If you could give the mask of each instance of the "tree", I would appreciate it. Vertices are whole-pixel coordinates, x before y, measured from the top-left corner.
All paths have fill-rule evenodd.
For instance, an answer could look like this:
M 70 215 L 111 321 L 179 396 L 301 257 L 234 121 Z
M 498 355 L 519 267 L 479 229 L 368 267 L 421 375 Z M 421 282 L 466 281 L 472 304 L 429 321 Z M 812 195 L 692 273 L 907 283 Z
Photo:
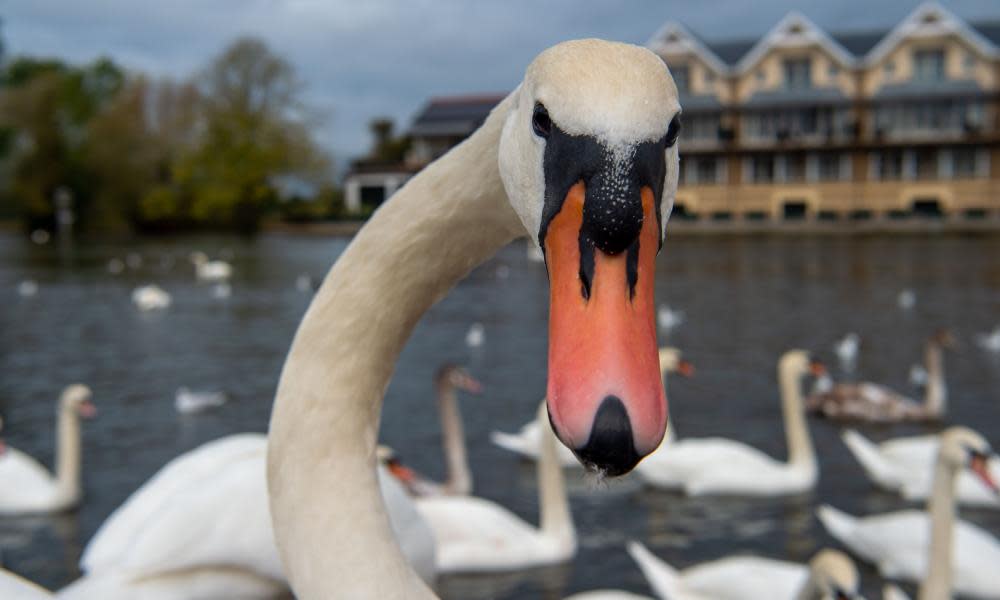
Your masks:
M 370 158 L 377 161 L 392 162 L 402 162 L 410 147 L 410 140 L 409 136 L 394 137 L 394 123 L 392 119 L 385 117 L 379 117 L 369 121 L 369 129 L 373 135 L 374 145 L 370 153 Z
M 182 162 L 179 171 L 180 183 L 192 196 L 191 214 L 197 221 L 229 223 L 244 231 L 256 229 L 263 209 L 276 200 L 274 178 L 292 176 L 307 180 L 321 181 L 326 178 L 329 160 L 311 139 L 309 118 L 300 99 L 301 88 L 290 65 L 283 59 L 273 54 L 261 40 L 247 38 L 236 41 L 198 79 L 204 123 L 204 134 L 199 148 Z

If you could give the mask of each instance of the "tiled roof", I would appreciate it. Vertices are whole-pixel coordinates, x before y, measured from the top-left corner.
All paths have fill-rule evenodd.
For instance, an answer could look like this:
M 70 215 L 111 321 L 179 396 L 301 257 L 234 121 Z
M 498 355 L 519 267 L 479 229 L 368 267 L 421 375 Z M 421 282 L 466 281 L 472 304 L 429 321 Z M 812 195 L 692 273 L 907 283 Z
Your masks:
M 506 95 L 502 94 L 489 94 L 487 95 L 440 97 L 431 99 L 415 118 L 409 130 L 409 135 L 438 136 L 463 136 L 471 133 L 482 124 L 491 111 Z

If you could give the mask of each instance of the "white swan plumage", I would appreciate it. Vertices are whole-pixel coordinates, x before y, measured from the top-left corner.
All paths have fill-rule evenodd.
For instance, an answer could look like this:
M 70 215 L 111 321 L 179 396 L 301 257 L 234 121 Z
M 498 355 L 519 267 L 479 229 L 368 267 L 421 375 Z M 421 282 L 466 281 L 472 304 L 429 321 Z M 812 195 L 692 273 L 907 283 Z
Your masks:
M 133 302 L 140 310 L 149 311 L 166 309 L 171 305 L 172 299 L 170 294 L 155 284 L 141 286 L 133 290 L 132 295 Z
M 934 487 L 929 503 L 929 511 L 907 510 L 860 518 L 849 515 L 827 505 L 821 506 L 816 512 L 827 531 L 860 557 L 876 565 L 883 577 L 921 582 L 920 598 L 944 598 L 954 594 L 979 598 L 1000 598 L 1000 578 L 996 577 L 996 568 L 1000 563 L 1000 540 L 981 528 L 965 521 L 956 521 L 954 496 L 957 474 L 964 469 L 970 469 L 995 489 L 996 483 L 987 469 L 987 459 L 993 452 L 985 439 L 975 432 L 963 427 L 951 427 L 942 434 L 934 469 Z
M 860 346 L 860 336 L 854 332 L 850 332 L 835 343 L 834 348 L 840 362 L 842 368 L 846 371 L 852 371 L 856 364 L 858 351 Z
M 219 407 L 227 402 L 227 396 L 222 391 L 194 391 L 182 386 L 175 392 L 175 409 L 178 413 L 185 414 L 193 414 Z
M 934 463 L 936 459 L 940 442 L 940 435 L 924 435 L 891 439 L 876 445 L 855 430 L 844 430 L 842 434 L 842 439 L 863 468 L 871 481 L 882 489 L 899 493 L 907 500 L 924 500 L 929 497 L 933 486 Z M 979 478 L 967 471 L 961 471 L 957 477 L 956 499 L 959 504 L 1000 509 L 1000 498 Z M 989 460 L 989 468 L 993 477 L 1000 481 L 1000 459 L 994 457 Z
M 860 579 L 855 565 L 845 554 L 835 550 L 822 550 L 815 555 L 808 565 L 756 556 L 734 556 L 703 563 L 681 570 L 676 569 L 654 555 L 641 543 L 632 540 L 627 546 L 628 552 L 639 566 L 650 585 L 659 598 L 666 600 L 736 600 L 766 598 L 770 600 L 824 600 L 828 598 L 856 598 Z
M 818 468 L 811 439 L 802 406 L 801 393 L 801 378 L 810 373 L 821 374 L 819 363 L 811 362 L 807 353 L 801 350 L 792 350 L 784 354 L 779 362 L 778 371 L 782 409 L 789 455 L 788 462 L 779 461 L 756 449 L 743 443 L 723 438 L 681 439 L 666 443 L 640 463 L 636 469 L 645 482 L 655 487 L 681 490 L 690 495 L 720 494 L 766 496 L 800 493 L 814 488 L 818 475 Z
M 228 280 L 232 275 L 232 266 L 228 262 L 221 260 L 210 260 L 204 252 L 196 251 L 190 254 L 189 258 L 195 267 L 197 278 L 201 280 L 218 282 Z
M 0 598 L 7 600 L 50 600 L 54 597 L 51 592 L 7 570 L 0 568 Z
M 0 515 L 60 512 L 74 507 L 79 503 L 82 494 L 81 477 L 81 447 L 80 418 L 91 418 L 97 411 L 91 402 L 92 392 L 86 385 L 72 384 L 63 389 L 57 407 L 57 441 L 55 474 L 50 472 L 32 457 L 7 445 L 0 459 Z
M 433 594 L 410 569 L 393 538 L 376 483 L 376 440 L 383 395 L 400 352 L 420 317 L 469 271 L 525 232 L 543 248 L 552 285 L 547 402 L 559 438 L 587 453 L 592 464 L 623 474 L 659 444 L 665 430 L 667 407 L 657 373 L 653 291 L 655 260 L 676 190 L 678 93 L 662 60 L 647 49 L 592 39 L 562 43 L 540 54 L 527 69 L 525 79 L 464 142 L 414 176 L 373 215 L 334 264 L 302 320 L 282 371 L 271 419 L 268 470 L 272 516 L 282 561 L 297 598 L 309 600 L 333 597 L 432 598 Z M 591 251 L 590 238 L 580 242 L 583 233 L 595 236 L 592 288 L 581 285 L 580 274 L 589 275 L 579 250 Z M 633 428 L 612 430 L 598 409 L 607 405 L 613 418 L 627 417 Z M 573 337 L 606 326 L 600 345 Z M 603 210 L 606 201 L 624 212 L 613 223 Z M 582 223 L 583 209 L 592 199 L 596 222 Z M 546 195 L 546 172 L 563 181 Z M 628 275 L 626 253 L 638 258 L 638 267 Z M 602 310 L 605 318 L 587 320 L 582 311 Z M 589 447 L 585 433 L 597 431 L 599 443 Z M 568 150 L 574 144 L 585 144 L 587 156 Z M 589 365 L 597 360 L 607 368 L 598 372 Z M 634 452 L 610 453 L 629 444 Z M 581 360 L 569 361 L 568 348 Z M 612 393 L 618 402 L 604 403 Z

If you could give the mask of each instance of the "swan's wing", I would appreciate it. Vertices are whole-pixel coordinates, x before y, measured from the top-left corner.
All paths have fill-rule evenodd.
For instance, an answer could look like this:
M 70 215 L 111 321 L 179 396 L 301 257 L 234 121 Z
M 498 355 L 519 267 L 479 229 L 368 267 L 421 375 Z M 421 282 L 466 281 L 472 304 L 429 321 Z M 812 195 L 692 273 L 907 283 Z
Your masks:
M 907 510 L 858 519 L 849 535 L 837 537 L 857 555 L 878 566 L 880 573 L 885 577 L 915 580 L 922 578 L 926 568 L 926 558 L 928 541 L 929 521 L 925 512 L 914 510 Z
M 13 513 L 42 508 L 41 504 L 51 501 L 55 493 L 56 483 L 48 471 L 32 457 L 9 446 L 0 458 L 0 514 L 5 512 Z
M 176 496 L 186 494 L 192 486 L 197 488 L 205 485 L 224 472 L 231 463 L 253 455 L 263 457 L 266 453 L 266 437 L 260 434 L 238 434 L 225 437 L 205 444 L 173 459 L 127 499 L 124 503 L 109 516 L 86 547 L 81 560 L 81 570 L 90 573 L 116 567 L 122 560 L 127 548 L 133 547 L 136 537 L 149 526 L 150 521 L 161 518 L 162 513 L 170 508 Z
M 701 439 L 684 439 L 664 446 L 638 465 L 638 470 L 649 483 L 663 487 L 684 488 L 693 493 L 698 493 L 703 486 L 713 487 L 721 483 L 753 486 L 757 484 L 763 485 L 765 476 L 775 471 L 784 469 L 784 465 L 751 446 L 723 438 L 705 438 Z
M 500 505 L 476 497 L 429 497 L 417 499 L 416 504 L 419 511 L 433 531 L 437 546 L 437 564 L 439 572 L 507 570 L 534 563 L 539 556 L 545 552 L 544 540 L 537 530 Z
M 1000 578 L 997 577 L 996 570 L 1000 562 L 1000 541 L 990 533 L 983 529 L 966 521 L 958 521 L 955 526 L 953 565 L 953 585 L 958 594 L 963 596 L 1000 598 Z
M 46 590 L 34 584 L 9 571 L 0 568 L 0 598 L 14 600 L 36 600 L 49 599 L 54 598 L 52 594 Z
M 747 598 L 768 598 L 776 600 L 790 600 L 795 599 L 808 576 L 808 571 L 805 566 L 788 562 L 749 556 L 741 557 L 737 556 L 714 561 L 684 570 L 682 576 L 685 588 L 691 591 L 716 600 L 737 600 Z
M 168 502 L 131 534 L 113 569 L 105 568 L 103 572 L 113 570 L 142 575 L 152 575 L 187 569 L 226 566 L 261 575 L 274 580 L 283 580 L 284 576 L 274 539 L 268 504 L 264 454 L 253 453 L 240 460 L 230 462 L 223 471 L 207 474 L 172 494 Z
M 932 468 L 937 454 L 939 443 L 939 435 L 924 435 L 892 439 L 879 444 L 880 451 L 887 460 L 917 468 Z
M 392 529 L 408 561 L 420 577 L 429 584 L 433 584 L 436 576 L 435 556 L 436 546 L 434 535 L 430 527 L 418 511 L 413 500 L 399 482 L 383 468 L 379 466 L 378 475 L 381 492 L 386 506 Z

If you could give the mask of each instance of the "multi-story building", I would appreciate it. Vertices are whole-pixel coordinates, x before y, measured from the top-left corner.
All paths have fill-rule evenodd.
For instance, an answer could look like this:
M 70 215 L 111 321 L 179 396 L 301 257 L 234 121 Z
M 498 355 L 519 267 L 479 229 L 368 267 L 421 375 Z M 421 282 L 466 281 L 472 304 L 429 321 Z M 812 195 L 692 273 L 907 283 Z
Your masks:
M 937 4 L 923 4 L 891 30 L 828 33 L 797 12 L 788 15 L 763 37 L 754 40 L 704 41 L 679 23 L 666 23 L 647 43 L 666 62 L 678 87 L 682 109 L 681 176 L 673 218 L 713 221 L 904 219 L 913 216 L 977 219 L 1000 215 L 1000 22 L 967 23 Z M 475 130 L 502 96 L 435 98 L 416 118 L 409 132 L 413 148 L 404 165 L 358 165 L 347 181 L 349 206 L 359 205 L 363 196 L 379 202 L 414 172 Z
M 667 62 L 678 88 L 682 107 L 681 180 L 673 217 L 712 220 L 907 218 L 913 216 L 1000 217 L 1000 113 L 1000 23 L 967 23 L 936 4 L 924 4 L 891 30 L 841 34 L 825 32 L 802 15 L 790 13 L 760 40 L 705 42 L 678 23 L 666 23 L 647 45 Z

